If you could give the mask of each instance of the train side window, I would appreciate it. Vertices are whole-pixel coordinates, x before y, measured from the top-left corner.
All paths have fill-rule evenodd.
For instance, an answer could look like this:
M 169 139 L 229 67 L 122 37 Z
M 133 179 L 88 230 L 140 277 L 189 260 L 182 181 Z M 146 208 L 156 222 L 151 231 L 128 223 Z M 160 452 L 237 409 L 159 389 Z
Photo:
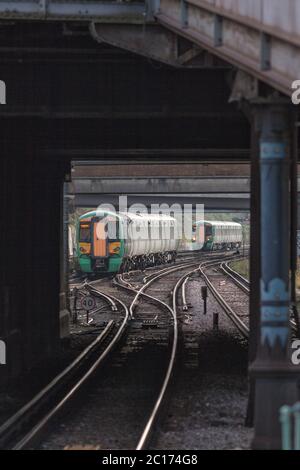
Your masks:
M 158 224 L 159 228 L 159 239 L 162 240 L 163 236 L 163 228 L 164 222 L 160 220 L 159 220 Z
M 175 230 L 175 223 L 174 225 L 172 221 L 171 220 L 169 227 L 169 233 L 166 234 L 169 235 L 171 240 L 175 240 L 176 239 Z
M 104 223 L 104 230 L 106 234 L 106 236 L 110 241 L 114 241 L 119 239 L 120 230 L 120 226 L 119 221 L 115 216 L 107 216 L 102 219 L 102 223 Z M 99 222 L 101 222 L 101 219 L 98 219 Z

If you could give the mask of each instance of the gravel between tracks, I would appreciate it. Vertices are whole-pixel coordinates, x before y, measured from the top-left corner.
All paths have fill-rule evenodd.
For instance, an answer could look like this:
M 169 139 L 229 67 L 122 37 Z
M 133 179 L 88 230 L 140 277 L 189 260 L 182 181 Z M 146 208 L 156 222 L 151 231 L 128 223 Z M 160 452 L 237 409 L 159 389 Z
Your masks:
M 252 430 L 244 426 L 247 403 L 247 342 L 241 337 L 236 328 L 223 312 L 213 297 L 209 292 L 207 315 L 203 315 L 203 307 L 200 292 L 203 281 L 196 277 L 187 284 L 187 299 L 194 307 L 187 312 L 181 312 L 182 330 L 184 341 L 183 352 L 165 418 L 161 427 L 158 431 L 154 449 L 249 449 L 251 444 Z M 213 312 L 219 312 L 219 331 L 213 331 Z
M 4 388 L 0 390 L 0 424 L 16 412 L 26 403 L 30 400 L 57 375 L 75 359 L 92 342 L 105 326 L 110 319 L 115 319 L 119 318 L 124 314 L 117 312 L 112 312 L 108 305 L 102 300 L 97 300 L 97 305 L 102 308 L 99 313 L 91 315 L 92 323 L 86 326 L 86 315 L 83 311 L 78 314 L 78 323 L 70 325 L 71 334 L 69 338 L 61 343 L 60 347 L 52 357 L 45 359 L 34 368 L 10 383 Z M 106 287 L 111 283 L 107 280 L 103 280 L 100 285 Z
M 187 283 L 187 299 L 194 307 L 187 312 L 180 311 L 180 327 L 183 340 L 173 387 L 171 391 L 169 401 L 152 447 L 158 449 L 250 449 L 252 430 L 244 427 L 247 399 L 247 341 L 241 338 L 236 328 L 223 312 L 210 293 L 208 301 L 208 313 L 204 317 L 200 290 L 204 282 L 196 276 Z M 48 449 L 87 445 L 105 449 L 131 448 L 139 436 L 141 425 L 156 393 L 152 386 L 159 386 L 161 379 L 161 358 L 166 354 L 162 351 L 166 344 L 168 321 L 157 330 L 141 330 L 137 316 L 136 321 L 131 324 L 131 332 L 121 349 L 107 367 L 107 374 L 103 369 L 101 382 L 88 389 L 85 407 L 79 402 L 79 407 L 71 410 L 69 418 L 58 424 L 54 434 L 42 444 L 41 448 Z M 71 353 L 62 355 L 60 366 L 90 341 L 89 334 L 79 335 L 84 331 L 88 332 L 90 327 L 80 327 L 76 326 L 73 332 Z M 169 276 L 169 283 L 154 284 L 148 292 L 169 302 L 170 287 L 183 272 Z M 112 287 L 109 281 L 102 281 L 101 287 L 128 302 L 132 296 Z M 103 320 L 113 317 L 110 310 L 104 306 L 102 311 L 95 319 L 99 326 Z M 213 312 L 219 312 L 219 329 L 215 332 L 212 327 Z M 142 281 L 142 275 L 129 276 L 137 285 Z M 156 309 L 150 304 L 147 309 L 151 318 Z M 130 420 L 130 432 L 126 432 L 124 424 Z M 108 371 L 113 364 L 113 373 Z
M 253 431 L 244 426 L 247 401 L 247 341 L 241 338 L 236 328 L 223 312 L 210 293 L 208 301 L 208 313 L 204 317 L 200 291 L 203 281 L 196 276 L 187 285 L 187 300 L 194 306 L 188 312 L 180 312 L 180 318 L 183 340 L 173 387 L 169 395 L 170 399 L 153 443 L 152 449 L 249 449 Z M 102 371 L 103 379 L 97 384 L 87 393 L 85 407 L 80 403 L 78 409 L 72 411 L 73 416 L 63 422 L 41 447 L 45 449 L 62 448 L 66 446 L 75 447 L 85 445 L 101 449 L 120 449 L 132 448 L 139 436 L 141 425 L 151 407 L 155 391 L 152 386 L 160 383 L 162 353 L 166 338 L 165 331 L 155 330 L 142 333 L 143 340 L 137 318 L 131 326 L 131 332 L 121 350 L 110 363 L 106 372 Z M 167 300 L 170 280 L 173 285 L 178 275 L 170 275 L 167 283 L 161 282 L 159 286 L 155 285 L 148 291 Z M 212 325 L 213 312 L 219 312 L 219 331 L 213 331 Z M 132 281 L 139 282 L 141 276 L 132 276 Z

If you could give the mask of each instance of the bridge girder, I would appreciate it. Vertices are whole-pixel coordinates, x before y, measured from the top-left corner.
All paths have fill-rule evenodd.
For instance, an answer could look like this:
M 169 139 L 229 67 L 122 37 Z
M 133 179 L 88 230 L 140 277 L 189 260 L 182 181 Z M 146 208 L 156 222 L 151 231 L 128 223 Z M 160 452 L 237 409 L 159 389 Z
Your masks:
M 59 2 L 51 0 L 0 0 L 0 18 L 9 19 L 54 21 L 52 20 L 71 21 L 86 21 L 97 20 L 102 22 L 133 23 L 144 23 L 145 19 L 145 3 L 141 2 L 108 2 L 96 1 L 90 2 L 80 1 L 61 1 Z
M 272 9 L 269 2 L 261 0 L 256 2 L 229 3 L 222 0 L 215 2 L 204 0 L 148 0 L 144 2 L 98 2 L 38 0 L 21 0 L 4 1 L 0 0 L 0 19 L 12 19 L 75 22 L 73 21 L 90 22 L 92 34 L 107 41 L 117 41 L 115 30 L 122 31 L 118 46 L 130 50 L 135 47 L 137 53 L 148 56 L 152 54 L 156 59 L 179 66 L 197 55 L 197 48 L 201 48 L 231 65 L 243 70 L 286 95 L 291 95 L 293 82 L 298 79 L 298 72 L 300 68 L 300 36 L 298 27 L 300 11 L 296 2 L 288 9 L 281 0 L 272 0 Z M 174 47 L 176 35 L 185 38 L 196 46 L 191 46 L 186 55 L 178 56 Z M 155 22 L 155 35 L 159 30 L 159 37 L 163 44 L 162 51 L 158 50 L 151 28 Z M 140 45 L 136 42 L 140 39 Z
M 250 196 L 245 194 L 237 195 L 217 195 L 207 194 L 185 195 L 187 196 L 173 194 L 165 195 L 141 194 L 131 194 L 126 199 L 127 204 L 126 209 L 129 209 L 132 205 L 141 204 L 149 210 L 153 204 L 156 207 L 166 204 L 171 207 L 173 205 L 179 205 L 183 211 L 184 205 L 196 210 L 196 204 L 204 206 L 204 210 L 210 212 L 242 212 L 249 211 L 250 207 Z M 93 208 L 103 204 L 108 204 L 113 206 L 117 212 L 119 209 L 119 195 L 115 194 L 82 193 L 75 195 L 74 202 L 75 207 Z M 125 202 L 122 200 L 122 212 Z
M 94 39 L 101 44 L 103 42 L 111 45 L 172 66 L 177 67 L 209 68 L 214 67 L 223 67 L 231 68 L 230 66 L 223 63 L 204 49 L 187 40 L 180 35 L 175 33 L 156 23 L 147 23 L 147 25 L 127 24 L 115 24 L 91 23 L 90 27 L 90 31 Z
M 191 194 L 207 194 L 211 193 L 226 194 L 240 194 L 244 193 L 249 194 L 250 190 L 250 177 L 150 177 L 119 177 L 79 177 L 73 178 L 74 191 L 76 194 L 87 193 L 106 194 L 113 193 L 116 187 L 118 194 L 135 194 L 139 193 L 156 194 L 180 194 L 184 195 Z

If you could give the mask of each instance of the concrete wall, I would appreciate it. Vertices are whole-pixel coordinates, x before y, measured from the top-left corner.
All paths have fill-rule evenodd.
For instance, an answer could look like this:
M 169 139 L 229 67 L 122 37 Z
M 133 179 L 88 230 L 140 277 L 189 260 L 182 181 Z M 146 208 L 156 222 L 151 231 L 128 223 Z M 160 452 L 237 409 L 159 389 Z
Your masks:
M 41 163 L 38 157 L 38 150 L 32 137 L 35 129 L 27 122 L 26 132 L 15 130 L 15 144 L 11 142 L 2 148 L 0 163 L 0 192 L 1 242 L 0 339 L 5 341 L 7 348 L 7 366 L 1 366 L 1 378 L 8 376 L 12 377 L 32 367 L 41 360 L 54 352 L 59 343 L 60 244 L 61 194 L 63 177 L 65 169 L 62 163 L 45 160 Z

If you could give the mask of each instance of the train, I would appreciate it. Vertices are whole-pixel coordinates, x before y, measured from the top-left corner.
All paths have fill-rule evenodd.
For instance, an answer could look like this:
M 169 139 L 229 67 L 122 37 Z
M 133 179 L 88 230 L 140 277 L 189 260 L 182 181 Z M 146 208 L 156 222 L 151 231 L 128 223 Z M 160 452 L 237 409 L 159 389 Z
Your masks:
M 132 213 L 128 212 L 120 213 L 111 212 L 107 210 L 94 210 L 82 215 L 78 220 L 76 231 L 76 252 L 80 271 L 88 275 L 115 273 L 175 262 L 181 240 L 181 236 L 176 218 L 168 215 L 156 214 Z M 234 222 L 206 221 L 202 220 L 193 224 L 193 233 L 192 244 L 194 250 L 211 251 L 237 249 L 241 247 L 243 236 L 242 225 Z
M 193 227 L 194 232 L 192 242 L 201 246 L 203 251 L 231 250 L 238 249 L 241 247 L 243 240 L 243 229 L 241 224 L 235 222 L 219 221 L 208 221 L 202 220 L 195 223 Z
M 100 210 L 95 210 L 82 215 L 78 220 L 77 229 L 77 254 L 80 270 L 88 275 L 114 273 L 144 268 L 161 264 L 175 262 L 180 239 L 178 232 L 178 225 L 176 219 L 168 215 L 136 213 L 117 213 Z

